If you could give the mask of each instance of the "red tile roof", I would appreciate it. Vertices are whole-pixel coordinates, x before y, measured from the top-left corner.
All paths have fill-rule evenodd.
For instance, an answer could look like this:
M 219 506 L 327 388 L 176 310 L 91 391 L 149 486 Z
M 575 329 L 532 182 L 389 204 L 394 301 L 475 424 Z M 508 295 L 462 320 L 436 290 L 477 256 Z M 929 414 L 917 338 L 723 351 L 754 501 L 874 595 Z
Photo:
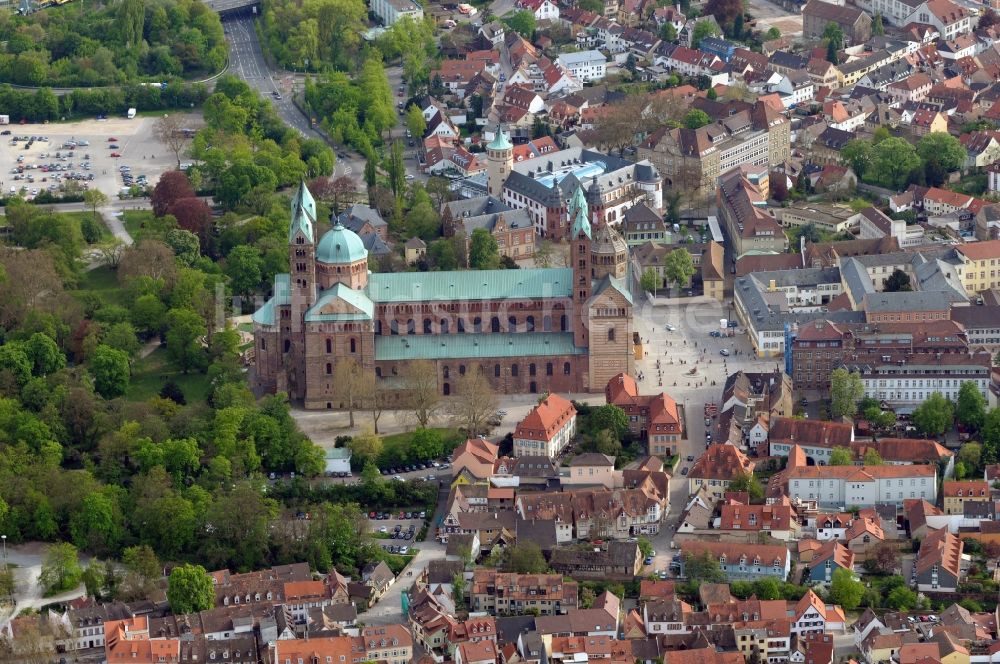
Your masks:
M 548 442 L 576 415 L 576 409 L 570 401 L 556 394 L 549 394 L 543 401 L 530 411 L 526 417 L 518 424 L 514 434 L 514 438 Z

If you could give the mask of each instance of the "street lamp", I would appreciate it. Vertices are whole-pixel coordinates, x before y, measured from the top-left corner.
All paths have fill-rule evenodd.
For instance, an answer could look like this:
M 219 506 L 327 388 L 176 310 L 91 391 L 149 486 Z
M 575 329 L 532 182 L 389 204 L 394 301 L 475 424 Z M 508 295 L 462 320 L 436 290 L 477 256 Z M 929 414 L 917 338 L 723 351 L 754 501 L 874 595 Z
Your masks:
M 7 564 L 6 541 L 7 537 L 4 533 L 4 535 L 0 535 L 0 540 L 2 540 L 3 550 L 3 561 L 4 571 L 7 572 Z

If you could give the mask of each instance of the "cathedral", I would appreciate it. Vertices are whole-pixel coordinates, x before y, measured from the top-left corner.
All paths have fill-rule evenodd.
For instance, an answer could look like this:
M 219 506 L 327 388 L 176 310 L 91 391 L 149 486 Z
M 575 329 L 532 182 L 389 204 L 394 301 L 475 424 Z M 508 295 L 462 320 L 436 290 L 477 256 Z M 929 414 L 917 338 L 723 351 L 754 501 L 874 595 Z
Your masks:
M 498 394 L 601 391 L 613 376 L 634 370 L 633 316 L 627 248 L 618 232 L 592 214 L 583 188 L 578 186 L 566 206 L 571 267 L 476 271 L 370 273 L 367 252 L 359 236 L 335 220 L 325 233 L 317 228 L 315 200 L 301 183 L 291 202 L 289 238 L 290 274 L 276 275 L 272 297 L 253 315 L 255 355 L 252 381 L 258 392 L 283 392 L 309 409 L 340 409 L 345 405 L 333 377 L 337 363 L 350 359 L 391 386 L 409 361 L 426 360 L 433 362 L 441 395 L 456 394 L 458 378 L 473 370 L 487 377 Z M 487 149 L 496 153 L 511 146 L 501 131 Z

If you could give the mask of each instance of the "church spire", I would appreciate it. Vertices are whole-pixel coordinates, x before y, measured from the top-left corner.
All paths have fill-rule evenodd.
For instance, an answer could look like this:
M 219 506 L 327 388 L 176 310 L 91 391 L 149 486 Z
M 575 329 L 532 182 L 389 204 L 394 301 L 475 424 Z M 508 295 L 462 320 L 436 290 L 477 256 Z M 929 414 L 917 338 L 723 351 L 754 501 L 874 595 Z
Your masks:
M 568 211 L 571 223 L 570 238 L 576 239 L 582 231 L 589 238 L 591 235 L 591 226 L 589 216 L 589 207 L 585 196 L 582 187 L 578 186 L 568 206 Z
M 290 203 L 291 221 L 288 241 L 293 242 L 295 238 L 300 232 L 310 244 L 315 243 L 314 227 L 316 216 L 316 206 L 313 197 L 306 186 L 304 180 L 300 180 L 298 188 Z

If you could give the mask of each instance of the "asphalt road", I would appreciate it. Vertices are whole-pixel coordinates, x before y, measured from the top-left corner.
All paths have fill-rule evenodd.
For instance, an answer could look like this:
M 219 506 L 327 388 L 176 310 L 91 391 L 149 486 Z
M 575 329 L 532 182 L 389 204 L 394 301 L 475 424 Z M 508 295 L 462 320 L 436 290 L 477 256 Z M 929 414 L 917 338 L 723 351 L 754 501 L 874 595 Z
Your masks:
M 292 102 L 292 97 L 302 86 L 303 76 L 270 68 L 264 56 L 254 25 L 254 18 L 250 15 L 224 17 L 223 23 L 226 39 L 229 45 L 230 72 L 241 78 L 264 97 L 270 99 L 280 118 L 289 126 L 305 137 L 323 140 L 323 136 L 311 127 L 308 119 Z M 365 164 L 361 156 L 338 147 L 334 177 L 345 175 L 360 180 Z M 281 95 L 281 100 L 273 96 L 276 91 Z

